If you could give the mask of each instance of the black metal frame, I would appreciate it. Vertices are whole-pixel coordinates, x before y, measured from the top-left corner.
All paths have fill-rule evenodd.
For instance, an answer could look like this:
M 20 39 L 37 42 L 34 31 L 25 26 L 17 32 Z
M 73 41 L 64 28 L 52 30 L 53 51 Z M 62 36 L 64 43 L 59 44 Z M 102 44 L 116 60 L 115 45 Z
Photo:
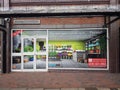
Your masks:
M 2 73 L 6 73 L 6 48 L 7 50 L 6 43 L 6 34 L 7 32 L 5 27 L 4 26 L 0 26 L 0 32 L 1 30 L 3 34 L 2 37 L 3 37 L 2 40 L 3 43 L 2 44 L 3 48 L 2 46 L 3 51 L 2 49 L 2 56 L 3 54 L 2 59 Z
M 103 26 L 104 27 L 106 27 L 111 24 L 120 19 L 120 16 L 117 17 L 111 21 L 110 21 L 107 23 L 106 24 L 106 20 L 105 18 L 105 22 Z
M 118 16 L 119 17 L 120 16 L 120 12 L 113 12 L 115 11 L 111 12 L 113 11 L 109 12 L 101 12 L 97 11 L 99 12 L 83 12 L 71 13 L 67 12 L 69 13 L 43 13 L 37 12 L 39 13 L 29 12 L 25 12 L 21 13 L 17 12 L 14 13 L 10 12 L 2 13 L 1 12 L 0 17 L 4 18 L 17 17 L 51 17 L 64 16 Z

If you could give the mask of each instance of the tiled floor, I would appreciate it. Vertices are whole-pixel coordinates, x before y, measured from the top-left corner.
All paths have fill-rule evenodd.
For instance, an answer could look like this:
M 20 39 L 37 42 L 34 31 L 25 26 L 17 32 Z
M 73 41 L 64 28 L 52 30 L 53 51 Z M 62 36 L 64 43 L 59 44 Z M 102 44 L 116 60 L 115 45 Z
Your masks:
M 49 64 L 51 64 L 51 66 L 49 65 L 49 68 L 87 68 L 88 67 L 88 64 L 85 63 L 76 62 L 74 60 L 71 60 L 71 59 L 62 59 L 61 61 L 49 61 Z M 56 66 L 56 64 L 60 66 Z M 52 66 L 53 65 L 53 66 Z
M 67 59 L 63 59 L 59 61 L 49 61 L 49 65 L 48 63 L 49 68 L 88 68 L 88 64 L 86 63 L 75 62 L 74 60 Z M 45 67 L 46 63 L 45 61 L 37 60 L 36 64 L 37 62 L 36 66 L 37 64 L 37 69 L 45 69 L 46 65 Z M 34 66 L 33 65 L 34 62 L 32 61 L 28 61 L 30 62 L 25 62 L 23 66 L 25 66 L 22 68 L 27 69 L 33 69 Z M 21 64 L 15 64 L 16 66 L 15 70 L 16 69 L 20 69 L 21 68 Z

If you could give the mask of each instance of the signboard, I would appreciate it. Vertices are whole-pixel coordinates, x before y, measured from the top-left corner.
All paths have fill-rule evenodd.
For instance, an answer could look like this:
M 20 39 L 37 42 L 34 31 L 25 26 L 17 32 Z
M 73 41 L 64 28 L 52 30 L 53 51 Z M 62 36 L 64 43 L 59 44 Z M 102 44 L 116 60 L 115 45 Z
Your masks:
M 106 58 L 89 58 L 88 61 L 88 66 L 91 67 L 107 67 L 107 62 Z

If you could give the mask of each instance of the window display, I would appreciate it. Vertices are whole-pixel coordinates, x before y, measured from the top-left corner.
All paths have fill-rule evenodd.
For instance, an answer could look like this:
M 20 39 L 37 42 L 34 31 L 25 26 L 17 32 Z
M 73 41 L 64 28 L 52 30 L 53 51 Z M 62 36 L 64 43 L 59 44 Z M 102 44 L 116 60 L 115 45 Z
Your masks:
M 17 69 L 22 70 L 39 70 L 46 69 L 44 70 L 51 69 L 107 69 L 108 67 L 107 40 L 107 30 L 105 29 L 87 29 L 81 30 L 83 29 L 63 30 L 64 29 L 54 30 L 49 29 L 47 30 L 13 30 L 12 33 L 12 42 L 13 40 L 12 47 L 13 54 L 12 57 L 12 69 L 15 70 Z
M 34 38 L 24 38 L 24 52 L 33 52 L 34 50 Z
M 17 70 L 21 69 L 21 56 L 13 56 L 12 59 L 12 69 L 19 69 Z
M 33 65 L 34 60 L 34 56 L 32 55 L 24 55 L 23 57 L 24 63 L 23 61 L 24 64 L 23 65 L 24 67 L 22 68 L 27 69 L 33 69 L 33 67 L 34 63 Z
M 49 43 L 48 41 L 49 47 L 49 55 L 48 60 L 49 64 L 49 68 L 68 68 L 78 68 L 107 68 L 107 38 L 106 40 L 107 35 L 107 31 L 105 30 L 63 30 L 50 30 L 52 31 L 48 31 L 49 37 Z M 59 67 L 58 66 L 59 64 Z
M 46 67 L 46 55 L 36 55 L 36 69 L 45 69 Z
M 13 53 L 20 53 L 21 51 L 21 32 L 23 31 L 19 30 L 13 30 L 12 36 L 13 40 Z

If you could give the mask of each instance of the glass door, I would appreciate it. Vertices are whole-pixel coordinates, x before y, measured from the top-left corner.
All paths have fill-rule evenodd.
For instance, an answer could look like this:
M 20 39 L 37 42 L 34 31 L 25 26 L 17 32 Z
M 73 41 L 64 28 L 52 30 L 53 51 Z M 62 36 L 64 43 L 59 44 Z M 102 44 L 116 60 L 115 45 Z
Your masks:
M 23 50 L 22 48 L 23 52 L 23 56 L 22 54 L 23 58 L 23 70 L 34 70 L 34 65 L 35 59 L 34 55 L 35 49 L 34 50 L 35 46 L 35 38 L 30 37 L 32 38 L 28 37 L 24 37 L 22 43 L 23 41 Z
M 23 50 L 22 48 L 23 52 L 23 56 L 22 54 L 23 58 L 23 72 L 24 70 L 26 71 L 30 71 L 28 70 L 33 71 L 47 71 L 47 55 L 48 57 L 47 52 L 47 42 L 46 44 L 47 38 L 45 37 L 25 37 L 22 39 L 23 45 Z
M 36 45 L 35 50 L 36 48 L 35 55 L 36 60 L 35 62 L 36 66 L 35 64 L 35 69 L 38 70 L 46 69 L 47 71 L 48 67 L 48 61 L 47 57 L 48 59 L 47 48 L 48 48 L 47 45 L 47 38 L 45 37 L 38 37 L 38 39 L 37 37 L 35 41 L 36 43 L 35 47 Z

